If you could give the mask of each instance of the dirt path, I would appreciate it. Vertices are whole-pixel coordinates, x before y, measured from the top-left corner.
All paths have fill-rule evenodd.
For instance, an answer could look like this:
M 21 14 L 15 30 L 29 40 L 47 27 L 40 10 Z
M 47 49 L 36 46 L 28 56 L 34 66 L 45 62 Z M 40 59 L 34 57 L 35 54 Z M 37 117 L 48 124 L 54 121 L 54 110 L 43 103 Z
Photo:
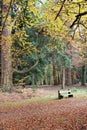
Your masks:
M 87 99 L 79 99 L 74 98 L 70 99 L 57 100 L 41 103 L 37 103 L 25 105 L 21 105 L 17 107 L 0 107 L 0 130 L 87 130 Z

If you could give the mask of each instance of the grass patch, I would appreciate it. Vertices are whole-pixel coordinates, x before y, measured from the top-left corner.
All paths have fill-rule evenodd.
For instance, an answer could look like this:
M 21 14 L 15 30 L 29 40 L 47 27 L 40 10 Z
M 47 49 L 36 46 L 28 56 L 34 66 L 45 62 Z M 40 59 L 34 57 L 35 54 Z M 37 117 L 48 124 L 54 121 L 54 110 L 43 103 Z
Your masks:
M 64 122 L 65 124 L 68 120 L 64 117 L 61 117 L 59 118 L 56 119 L 60 122 Z
M 22 105 L 27 105 L 31 103 L 41 103 L 48 102 L 54 100 L 54 98 L 40 98 L 36 99 L 28 99 L 16 102 L 12 102 L 0 103 L 0 107 L 16 107 Z
M 81 97 L 83 97 L 81 98 L 86 97 L 87 99 L 87 89 L 82 89 L 72 88 L 71 90 L 74 95 L 74 97 L 78 97 L 76 98 Z
M 74 93 L 78 91 L 78 89 L 74 87 L 75 88 L 73 88 L 70 90 Z

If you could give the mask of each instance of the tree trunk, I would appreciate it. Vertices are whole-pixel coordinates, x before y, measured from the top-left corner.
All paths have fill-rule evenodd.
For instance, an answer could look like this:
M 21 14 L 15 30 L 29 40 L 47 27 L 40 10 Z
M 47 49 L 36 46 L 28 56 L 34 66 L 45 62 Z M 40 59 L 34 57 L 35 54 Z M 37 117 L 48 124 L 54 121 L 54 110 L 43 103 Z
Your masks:
M 3 28 L 2 32 L 1 47 L 1 85 L 5 91 L 11 89 L 12 83 L 12 66 L 11 51 L 11 46 L 12 42 L 11 37 L 11 17 L 9 15 L 9 13 L 6 19 L 6 22 L 4 17 L 3 19 L 2 17 L 2 28 Z M 7 15 L 9 6 L 10 6 L 9 2 L 7 3 L 6 4 L 5 0 L 3 0 L 2 15 L 5 16 Z
M 68 68 L 67 73 L 67 85 L 71 85 L 72 84 L 71 73 L 71 68 Z
M 82 66 L 82 72 L 81 81 L 81 85 L 84 86 L 85 86 L 86 78 L 85 79 L 86 75 L 85 71 L 86 73 L 85 66 Z
M 63 66 L 62 73 L 62 89 L 66 88 L 65 87 L 65 68 Z
M 56 69 L 56 65 L 55 60 L 56 57 L 53 53 L 52 57 L 53 67 L 53 79 L 54 85 L 57 85 L 58 84 L 57 80 L 57 76 L 56 71 L 57 73 Z

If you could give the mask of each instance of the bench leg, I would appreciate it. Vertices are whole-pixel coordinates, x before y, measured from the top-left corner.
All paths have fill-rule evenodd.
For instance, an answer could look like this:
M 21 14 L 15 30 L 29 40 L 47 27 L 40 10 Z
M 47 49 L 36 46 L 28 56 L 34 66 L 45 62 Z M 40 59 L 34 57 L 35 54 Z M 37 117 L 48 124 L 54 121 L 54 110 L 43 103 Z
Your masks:
M 58 99 L 63 99 L 63 97 L 58 90 Z
M 73 94 L 69 94 L 71 95 L 68 95 L 68 99 L 69 98 L 73 97 Z

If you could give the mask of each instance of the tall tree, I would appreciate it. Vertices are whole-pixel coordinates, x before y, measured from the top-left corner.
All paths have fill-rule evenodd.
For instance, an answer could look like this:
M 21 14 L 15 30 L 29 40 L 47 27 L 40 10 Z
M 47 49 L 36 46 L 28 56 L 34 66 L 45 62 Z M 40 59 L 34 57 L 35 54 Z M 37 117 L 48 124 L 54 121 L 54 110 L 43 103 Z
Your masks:
M 3 15 L 2 20 L 2 34 L 1 39 L 2 37 L 1 42 L 1 83 L 2 87 L 6 89 L 10 89 L 12 85 L 12 68 L 11 53 L 11 47 L 12 43 L 11 34 L 12 27 L 11 26 L 11 15 L 10 17 L 9 12 L 11 8 L 11 2 L 13 2 L 9 0 L 7 1 L 3 0 L 2 7 L 2 17 Z
M 81 85 L 84 86 L 85 86 L 86 80 L 86 66 L 84 65 L 82 66 L 82 70 L 81 75 L 82 73 L 81 78 Z
M 36 12 L 34 16 L 35 7 L 34 9 L 35 4 L 31 1 L 28 2 L 28 0 L 20 1 L 6 0 L 8 1 L 3 0 L 2 2 L 2 6 L 1 6 L 2 8 L 0 12 L 2 13 L 2 30 L 0 30 L 1 32 L 1 82 L 2 88 L 6 89 L 4 90 L 9 90 L 12 86 L 12 79 L 13 73 L 14 71 L 18 73 L 26 73 L 28 72 L 35 67 L 38 63 L 38 61 L 36 61 L 36 62 L 32 67 L 31 65 L 30 69 L 21 71 L 19 70 L 14 69 L 13 71 L 12 64 L 12 52 L 11 54 L 12 48 L 12 43 L 14 39 L 13 40 L 12 29 L 16 30 L 13 32 L 16 32 L 15 36 L 17 36 L 17 39 L 18 37 L 20 43 L 26 46 L 25 43 L 26 45 L 26 39 L 24 35 L 26 35 L 25 28 L 24 30 L 25 26 L 30 26 L 34 23 L 36 18 L 34 19 L 33 19 L 36 14 Z M 28 5 L 30 5 L 30 8 L 28 8 Z M 15 27 L 13 29 L 13 27 L 15 23 Z M 13 9 L 13 10 L 10 9 L 14 8 Z M 32 9 L 33 7 L 34 11 Z M 28 11 L 32 10 L 31 11 L 31 12 Z M 27 20 L 31 19 L 30 20 L 30 21 Z M 31 50 L 31 45 L 30 48 Z M 18 8 L 18 12 L 17 10 Z

